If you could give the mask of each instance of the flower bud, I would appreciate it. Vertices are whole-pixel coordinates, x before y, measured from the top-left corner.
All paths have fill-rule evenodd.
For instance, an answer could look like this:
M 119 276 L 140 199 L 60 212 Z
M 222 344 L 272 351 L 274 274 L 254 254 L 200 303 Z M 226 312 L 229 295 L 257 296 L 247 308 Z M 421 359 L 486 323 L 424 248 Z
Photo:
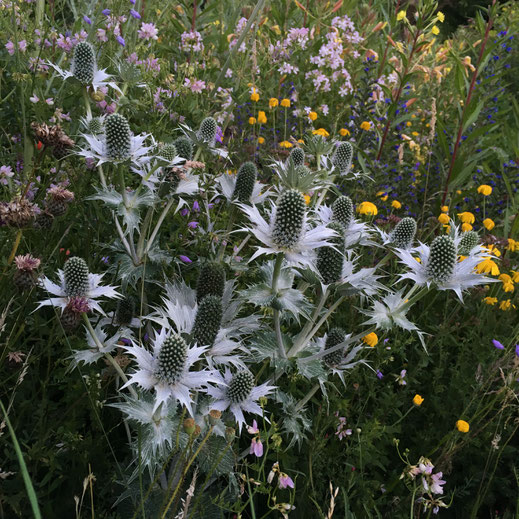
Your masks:
M 83 259 L 78 257 L 72 257 L 65 263 L 63 271 L 64 273 L 64 280 L 65 292 L 68 297 L 82 297 L 87 294 L 89 287 L 89 271 L 88 267 Z
M 336 199 L 332 205 L 332 219 L 338 222 L 346 228 L 349 226 L 353 218 L 354 213 L 353 204 L 350 198 L 346 196 L 341 196 Z
M 173 333 L 165 339 L 158 357 L 158 368 L 155 376 L 160 380 L 169 384 L 175 384 L 182 376 L 187 358 L 187 344 L 183 338 L 179 335 Z
M 305 199 L 301 193 L 295 190 L 287 190 L 280 197 L 277 205 L 272 238 L 274 243 L 279 247 L 288 249 L 294 246 L 299 240 L 303 231 L 306 209 Z
M 443 283 L 449 280 L 453 274 L 457 258 L 457 253 L 455 244 L 452 238 L 446 235 L 442 235 L 435 238 L 430 247 L 430 252 L 427 267 L 427 273 L 431 280 L 437 283 Z
M 91 44 L 87 42 L 79 42 L 74 49 L 74 52 L 72 64 L 72 73 L 76 79 L 86 86 L 93 82 L 96 64 L 96 60 L 94 50 Z
M 336 282 L 341 278 L 343 266 L 344 258 L 343 252 L 345 244 L 343 227 L 337 222 L 329 222 L 328 227 L 336 232 L 337 236 L 330 238 L 330 242 L 335 248 L 328 246 L 320 247 L 317 252 L 317 257 L 316 266 L 325 284 L 330 284 Z
M 233 195 L 233 199 L 236 199 L 241 202 L 249 202 L 253 192 L 257 175 L 257 169 L 254 163 L 250 162 L 244 162 L 239 169 L 237 175 L 235 189 Z
M 225 272 L 222 265 L 213 261 L 208 261 L 202 265 L 198 279 L 196 292 L 197 300 L 200 303 L 203 298 L 208 295 L 213 295 L 222 297 L 223 295 L 225 284 Z
M 412 246 L 413 241 L 416 233 L 417 227 L 416 221 L 410 217 L 405 217 L 397 224 L 389 236 L 389 240 L 397 247 L 403 249 L 407 249 Z
M 212 295 L 208 295 L 202 299 L 199 305 L 192 331 L 193 340 L 200 346 L 213 346 L 215 340 L 221 325 L 222 316 L 223 314 L 221 297 Z
M 325 350 L 331 349 L 341 343 L 345 340 L 346 334 L 342 328 L 337 327 L 333 328 L 328 332 L 327 337 L 325 344 Z M 343 358 L 343 351 L 344 350 L 340 349 L 323 356 L 323 360 L 328 366 L 333 367 L 339 365 Z
M 108 116 L 105 121 L 105 129 L 107 153 L 110 159 L 118 161 L 124 161 L 130 157 L 131 149 L 131 134 L 130 127 L 126 118 L 119 114 L 115 113 Z

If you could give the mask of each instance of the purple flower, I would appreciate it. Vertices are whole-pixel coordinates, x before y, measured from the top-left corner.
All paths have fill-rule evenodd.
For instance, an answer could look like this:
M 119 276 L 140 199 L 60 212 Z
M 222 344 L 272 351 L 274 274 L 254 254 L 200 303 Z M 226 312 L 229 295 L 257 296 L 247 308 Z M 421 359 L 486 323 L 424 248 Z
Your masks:
M 518 356 L 519 358 L 519 344 L 516 344 L 515 348 L 515 352 L 516 356 Z
M 187 216 L 189 213 L 189 209 L 185 208 L 181 210 L 180 213 L 183 216 Z
M 280 490 L 281 489 L 286 489 L 287 487 L 294 488 L 294 483 L 293 481 L 286 473 L 280 472 L 278 480 Z
M 263 446 L 261 441 L 259 437 L 254 437 L 252 440 L 249 452 L 249 454 L 253 454 L 257 457 L 261 457 L 263 454 Z
M 132 9 L 130 10 L 130 14 L 133 18 L 137 19 L 141 19 L 141 16 L 136 10 Z
M 504 350 L 505 348 L 503 344 L 498 341 L 494 339 L 493 338 L 492 342 L 495 348 L 500 350 Z
M 135 6 L 136 0 L 130 0 L 130 2 L 133 6 L 134 4 Z
M 199 225 L 198 222 L 194 221 L 188 223 L 188 228 L 192 229 L 196 229 L 198 226 Z
M 377 370 L 376 375 L 380 380 L 383 378 L 383 375 L 381 371 L 379 370 Z
M 83 18 L 84 21 L 89 25 L 93 24 L 92 23 L 92 20 L 87 16 L 85 15 Z
M 111 9 L 104 9 L 102 12 L 103 15 L 108 16 L 109 16 L 111 11 L 109 10 Z
M 181 261 L 187 264 L 193 263 L 192 262 L 192 261 L 189 257 L 182 255 L 180 255 L 179 258 Z
M 123 37 L 121 36 L 117 36 L 116 39 L 121 46 L 125 47 L 125 41 Z
M 200 211 L 200 207 L 198 201 L 194 201 L 193 206 L 193 211 L 199 212 Z

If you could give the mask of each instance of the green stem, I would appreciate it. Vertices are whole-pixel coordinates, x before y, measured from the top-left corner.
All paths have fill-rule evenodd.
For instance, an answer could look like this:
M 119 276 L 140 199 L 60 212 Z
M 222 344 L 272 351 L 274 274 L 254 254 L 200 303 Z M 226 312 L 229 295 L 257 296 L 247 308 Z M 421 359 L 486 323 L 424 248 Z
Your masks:
M 147 254 L 151 248 L 151 247 L 162 224 L 174 202 L 174 198 L 171 198 L 168 202 L 161 214 L 149 239 L 146 247 L 144 252 Z
M 295 409 L 296 412 L 300 411 L 313 396 L 318 390 L 320 388 L 320 384 L 316 383 L 310 390 L 305 397 L 298 402 Z
M 277 342 L 279 351 L 282 358 L 287 358 L 286 351 L 284 345 L 281 331 L 280 314 L 279 310 L 275 309 L 273 314 L 274 320 L 274 324 Z M 274 297 L 277 290 L 278 283 L 279 277 L 281 270 L 284 257 L 284 254 L 278 254 L 276 258 L 274 267 L 272 283 L 272 290 Z

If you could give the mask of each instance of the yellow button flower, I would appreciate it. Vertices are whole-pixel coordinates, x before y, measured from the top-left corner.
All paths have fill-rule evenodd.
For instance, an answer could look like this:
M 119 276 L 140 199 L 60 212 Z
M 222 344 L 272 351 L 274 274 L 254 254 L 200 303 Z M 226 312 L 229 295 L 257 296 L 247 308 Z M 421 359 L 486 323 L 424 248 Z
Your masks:
M 283 148 L 292 148 L 293 146 L 293 144 L 289 141 L 283 141 L 279 143 L 279 146 Z
M 464 223 L 473 224 L 475 221 L 475 217 L 473 213 L 469 212 L 463 212 L 456 215 L 461 219 L 462 223 Z
M 362 341 L 369 346 L 372 347 L 376 346 L 378 343 L 378 337 L 376 333 L 372 332 L 362 338 Z
M 413 397 L 413 402 L 416 406 L 420 406 L 423 403 L 424 399 L 421 395 L 417 394 Z
M 484 248 L 497 257 L 499 257 L 501 256 L 501 252 L 499 250 L 494 244 L 492 244 L 485 246 L 486 247 Z
M 402 205 L 399 201 L 395 200 L 393 200 L 391 204 L 391 206 L 395 209 L 401 209 Z
M 255 102 L 259 101 L 259 94 L 257 93 L 255 88 L 253 88 L 253 92 L 250 97 L 251 101 Z
M 287 108 L 291 106 L 291 103 L 289 99 L 285 98 L 281 100 L 281 106 Z
M 248 121 L 250 125 L 252 125 L 256 124 L 257 121 L 255 117 L 249 117 L 249 120 Z
M 341 128 L 339 132 L 340 135 L 344 137 L 349 136 L 351 134 L 349 130 L 345 128 Z
M 519 249 L 519 241 L 517 241 L 511 238 L 508 238 L 508 244 L 506 248 L 508 251 L 513 252 L 518 251 Z
M 270 98 L 269 101 L 269 106 L 270 108 L 274 108 L 278 106 L 279 104 L 279 102 L 277 98 Z
M 482 300 L 488 305 L 492 305 L 491 306 L 495 305 L 498 301 L 499 300 L 495 297 L 486 297 Z
M 312 111 L 310 113 L 309 111 L 308 117 L 309 117 L 311 121 L 315 121 L 316 120 L 318 116 L 316 112 Z
M 376 206 L 373 203 L 366 201 L 364 202 L 363 202 L 357 206 L 356 211 L 360 214 L 362 214 L 366 215 L 373 216 L 378 214 L 378 210 Z
M 309 205 L 311 200 L 311 196 L 307 194 L 306 195 L 305 193 L 304 198 L 306 205 Z
M 442 206 L 441 209 L 442 212 L 447 213 L 448 213 L 449 207 L 447 206 Z
M 495 226 L 495 222 L 491 219 L 489 218 L 487 218 L 482 222 L 484 226 L 488 231 L 492 230 Z
M 320 129 L 313 130 L 312 133 L 314 135 L 318 135 L 323 137 L 327 137 L 329 136 L 329 132 L 323 128 L 318 128 Z
M 258 137 L 258 143 L 260 144 L 264 144 L 265 142 L 265 141 L 264 137 Z
M 461 227 L 461 230 L 464 232 L 470 231 L 474 228 L 473 227 L 471 224 L 467 223 L 463 223 Z
M 488 258 L 486 258 L 475 267 L 477 272 L 480 273 L 485 273 L 490 274 L 493 276 L 498 276 L 500 273 L 499 269 L 497 265 L 492 259 Z
M 477 192 L 485 196 L 489 196 L 492 192 L 492 187 L 488 185 L 481 185 L 477 188 Z
M 515 282 L 519 282 L 519 271 L 512 270 L 510 271 L 512 275 L 512 281 Z
M 433 35 L 438 35 L 440 32 L 439 28 L 435 25 L 434 25 L 431 30 L 431 31 Z
M 445 225 L 446 223 L 447 225 L 450 220 L 450 219 L 448 215 L 444 213 L 443 213 L 438 216 L 438 220 L 441 224 Z
M 463 433 L 467 433 L 469 431 L 470 427 L 468 423 L 466 421 L 462 420 L 458 420 L 456 423 L 456 427 L 458 430 L 459 431 Z
M 368 121 L 363 121 L 360 126 L 361 129 L 367 131 L 369 131 L 371 128 L 371 123 Z
M 397 17 L 397 21 L 402 21 L 400 20 L 406 19 L 406 11 L 404 10 L 402 10 L 398 12 Z
M 440 10 L 437 14 L 437 18 L 440 23 L 443 23 L 445 19 L 445 16 Z
M 508 311 L 516 308 L 516 306 L 512 304 L 510 299 L 506 299 L 508 300 L 503 300 L 499 305 L 499 309 L 503 311 Z
M 267 119 L 266 115 L 264 111 L 259 111 L 258 114 L 258 122 L 261 124 L 265 124 L 267 123 Z

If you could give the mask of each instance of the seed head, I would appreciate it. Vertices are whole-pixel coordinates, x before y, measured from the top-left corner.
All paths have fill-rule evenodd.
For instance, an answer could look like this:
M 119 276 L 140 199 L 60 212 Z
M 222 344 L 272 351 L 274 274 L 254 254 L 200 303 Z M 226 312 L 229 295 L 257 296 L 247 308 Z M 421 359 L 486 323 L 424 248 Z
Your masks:
M 129 158 L 131 153 L 131 133 L 129 124 L 125 117 L 119 114 L 115 113 L 108 116 L 105 121 L 105 129 L 107 152 L 110 159 L 118 161 L 123 161 Z
M 444 235 L 435 238 L 430 247 L 430 251 L 427 269 L 427 273 L 431 280 L 437 283 L 443 283 L 449 280 L 453 273 L 456 264 L 457 256 L 456 246 L 453 240 L 450 236 Z
M 179 381 L 183 374 L 187 358 L 187 351 L 188 349 L 186 341 L 179 335 L 173 333 L 166 338 L 163 344 L 158 357 L 158 368 L 155 376 L 160 380 L 170 384 L 174 384 Z
M 237 175 L 235 189 L 233 195 L 233 199 L 236 199 L 241 202 L 249 202 L 253 192 L 257 176 L 257 169 L 254 163 L 250 162 L 244 162 L 239 169 Z
M 278 202 L 274 221 L 272 238 L 274 243 L 279 247 L 288 249 L 294 246 L 300 239 L 303 229 L 306 211 L 305 199 L 301 193 L 295 190 L 288 190 L 281 195 Z
M 232 378 L 228 388 L 227 395 L 231 403 L 237 404 L 241 403 L 246 400 L 249 396 L 254 386 L 254 377 L 250 372 L 246 371 L 242 371 L 235 374 Z
M 64 273 L 64 278 L 65 292 L 68 297 L 84 297 L 88 293 L 89 285 L 89 270 L 85 261 L 79 257 L 72 257 L 65 263 L 63 271 Z
M 86 86 L 93 82 L 96 65 L 96 59 L 93 47 L 89 42 L 80 42 L 75 46 L 72 64 L 72 73 L 76 79 Z

